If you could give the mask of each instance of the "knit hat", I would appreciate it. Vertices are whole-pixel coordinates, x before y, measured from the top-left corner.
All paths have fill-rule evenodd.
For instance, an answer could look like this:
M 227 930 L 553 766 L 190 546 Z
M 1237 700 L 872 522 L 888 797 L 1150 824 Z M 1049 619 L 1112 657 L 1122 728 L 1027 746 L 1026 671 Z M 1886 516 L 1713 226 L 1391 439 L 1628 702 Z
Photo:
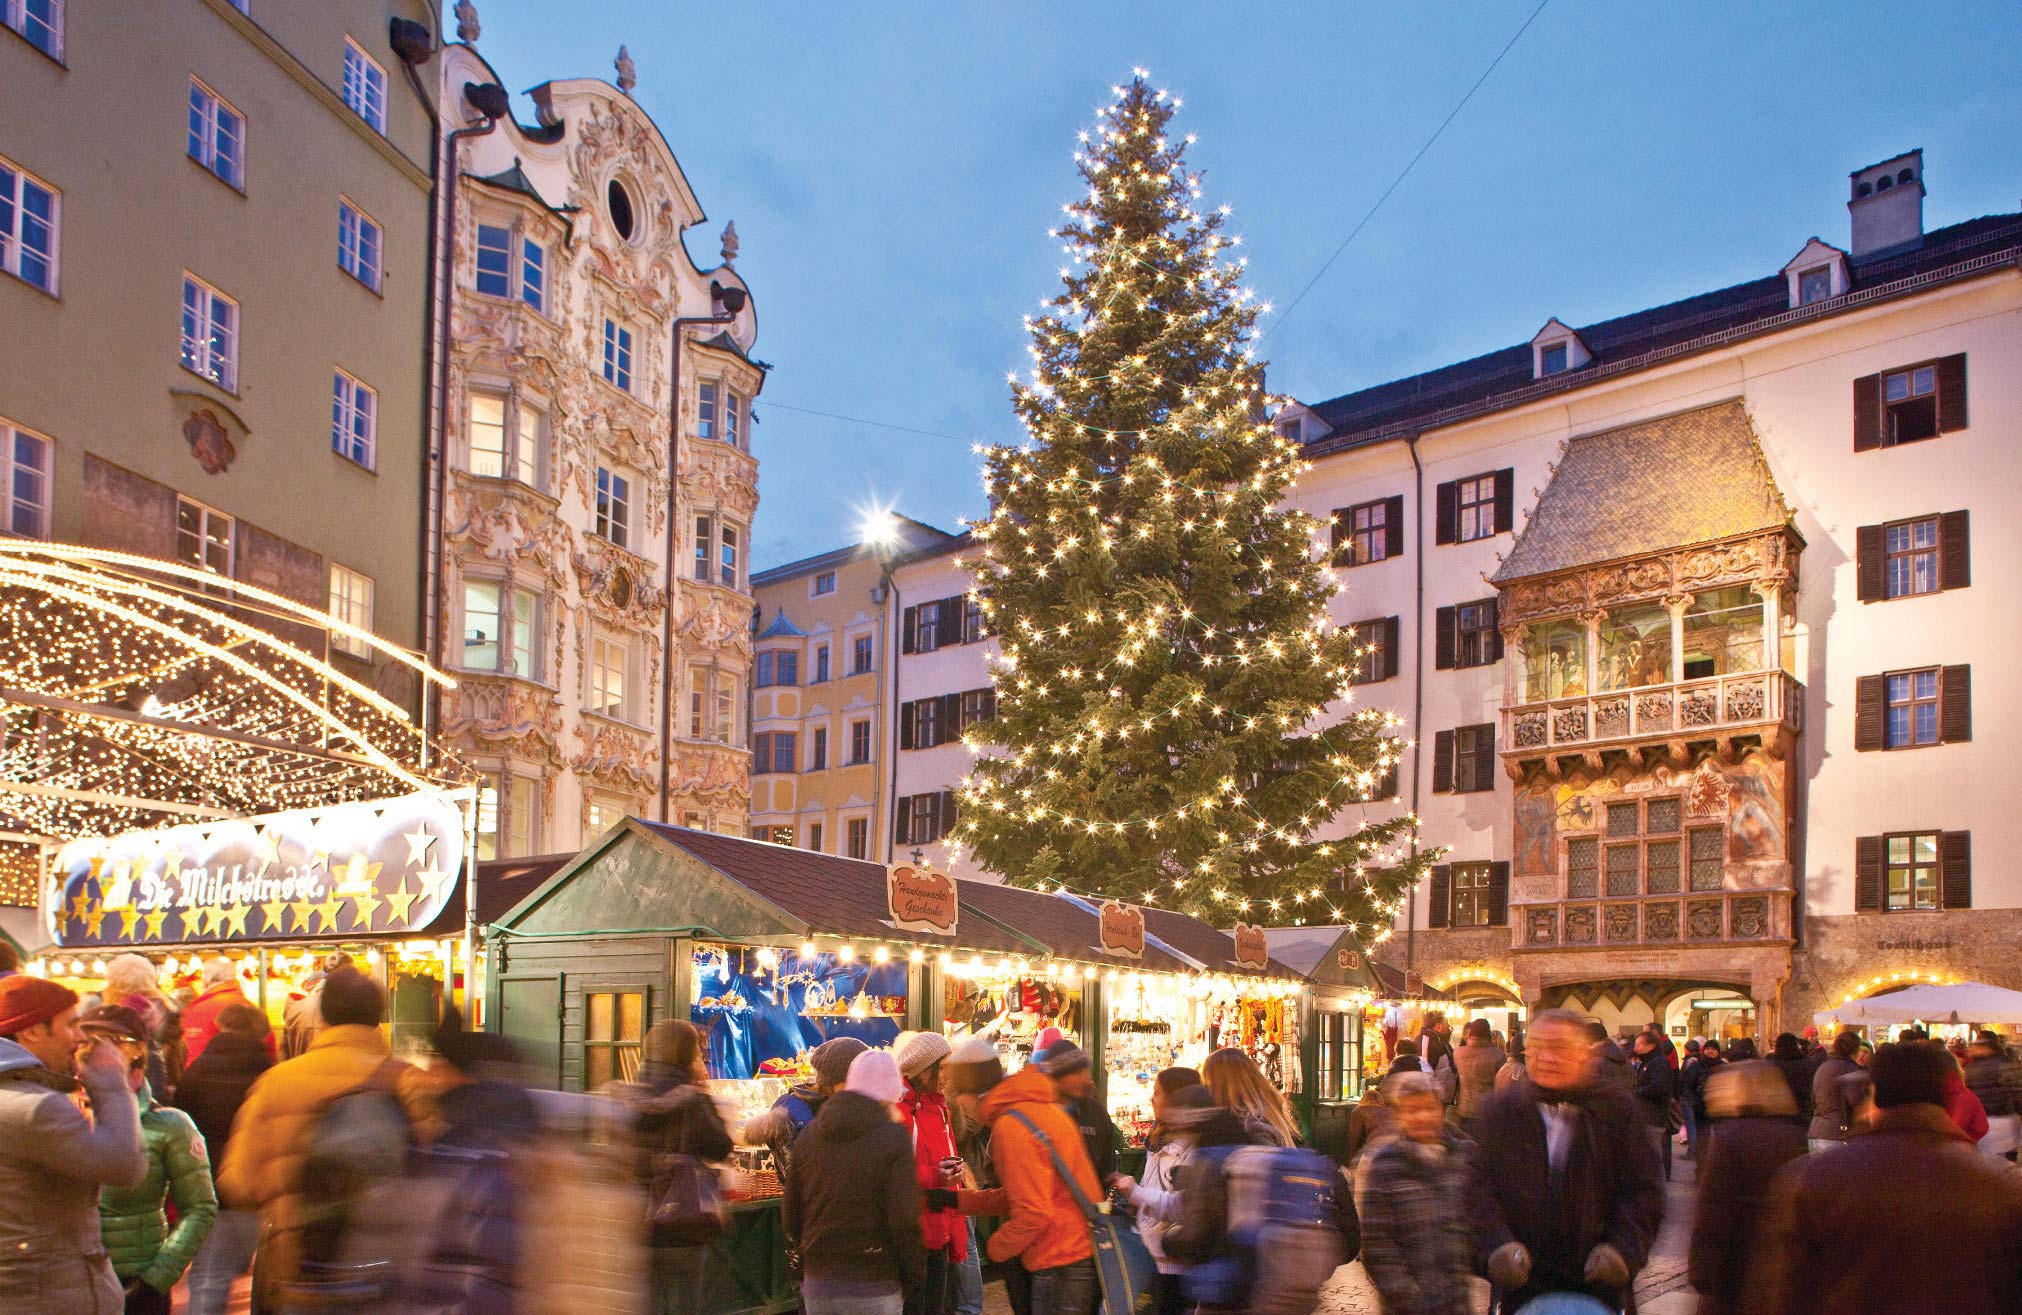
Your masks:
M 868 1049 L 851 1060 L 844 1090 L 888 1104 L 894 1104 L 903 1097 L 906 1089 L 897 1064 L 890 1052 Z
M 148 1044 L 149 1030 L 146 1022 L 138 1011 L 125 1005 L 101 1004 L 82 1013 L 77 1021 L 77 1027 L 96 1033 L 109 1034 L 141 1044 Z
M 952 1049 L 943 1066 L 943 1090 L 950 1098 L 966 1094 L 982 1094 L 994 1088 L 1005 1076 L 1002 1060 L 994 1044 L 985 1037 L 970 1037 Z
M 950 1043 L 938 1032 L 917 1032 L 904 1039 L 903 1045 L 895 1044 L 892 1052 L 902 1074 L 909 1079 L 922 1075 L 934 1065 L 946 1059 L 953 1052 Z
M 1035 1053 L 1033 1062 L 1038 1071 L 1049 1077 L 1061 1077 L 1091 1068 L 1090 1058 L 1072 1041 L 1063 1037 Z
M 855 1037 L 835 1037 L 814 1048 L 809 1057 L 818 1086 L 831 1089 L 842 1087 L 847 1080 L 851 1064 L 857 1056 L 869 1049 L 866 1043 Z
M 0 980 L 0 1037 L 10 1037 L 30 1027 L 49 1021 L 79 1002 L 78 994 L 68 988 L 46 979 L 25 974 L 16 974 Z
M 1033 1052 L 1035 1056 L 1040 1052 L 1064 1038 L 1064 1034 L 1059 1027 L 1050 1025 L 1040 1029 L 1036 1035 L 1033 1044 Z

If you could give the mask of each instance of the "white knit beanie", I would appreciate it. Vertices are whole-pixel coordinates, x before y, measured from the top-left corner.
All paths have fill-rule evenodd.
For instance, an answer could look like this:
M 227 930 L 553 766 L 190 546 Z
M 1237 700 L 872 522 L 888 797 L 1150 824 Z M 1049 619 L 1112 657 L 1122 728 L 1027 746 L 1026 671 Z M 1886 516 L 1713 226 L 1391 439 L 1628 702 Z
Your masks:
M 888 1051 L 866 1050 L 851 1062 L 845 1087 L 846 1091 L 862 1095 L 886 1104 L 895 1104 L 904 1096 L 905 1086 L 897 1063 Z
M 950 1044 L 940 1033 L 923 1031 L 910 1034 L 894 1045 L 892 1052 L 901 1073 L 909 1079 L 917 1077 L 936 1064 L 947 1058 L 953 1052 Z

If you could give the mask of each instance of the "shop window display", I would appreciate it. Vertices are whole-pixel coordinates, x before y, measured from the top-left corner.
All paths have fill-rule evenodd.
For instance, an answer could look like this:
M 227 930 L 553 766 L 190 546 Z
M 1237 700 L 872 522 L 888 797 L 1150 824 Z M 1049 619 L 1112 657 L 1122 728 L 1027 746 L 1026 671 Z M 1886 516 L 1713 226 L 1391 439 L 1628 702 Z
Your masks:
M 1051 977 L 950 971 L 944 990 L 944 1034 L 955 1045 L 970 1037 L 983 1037 L 995 1043 L 1008 1073 L 1017 1071 L 1031 1057 L 1034 1039 L 1040 1030 L 1050 1026 L 1079 1041 L 1083 1038 L 1083 992 L 1078 980 L 1062 980 L 1057 973 Z
M 1296 1002 L 1288 1009 L 1285 997 L 1274 990 L 1253 997 L 1227 981 L 1133 974 L 1105 983 L 1105 996 L 1110 1000 L 1104 1056 L 1109 1112 L 1130 1147 L 1144 1147 L 1152 1129 L 1151 1090 L 1158 1071 L 1171 1066 L 1199 1067 L 1211 1052 L 1222 1047 L 1240 1048 L 1256 1062 L 1270 1084 L 1289 1095 L 1299 1090 Z

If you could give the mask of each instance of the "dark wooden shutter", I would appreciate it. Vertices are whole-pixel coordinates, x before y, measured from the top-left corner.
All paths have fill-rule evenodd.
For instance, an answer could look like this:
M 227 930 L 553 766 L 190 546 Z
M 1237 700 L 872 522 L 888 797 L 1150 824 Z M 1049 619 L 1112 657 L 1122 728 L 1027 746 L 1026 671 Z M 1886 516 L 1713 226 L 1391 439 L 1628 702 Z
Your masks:
M 1453 786 L 1454 733 L 1451 729 L 1436 732 L 1435 738 L 1432 788 L 1435 793 L 1452 792 Z
M 1856 837 L 1854 905 L 1856 912 L 1871 912 L 1881 910 L 1883 877 L 1883 837 L 1877 835 Z
M 1858 601 L 1869 602 L 1882 600 L 1886 594 L 1886 557 L 1884 527 L 1879 525 L 1859 526 L 1856 533 L 1857 593 Z
M 1950 432 L 1966 428 L 1968 423 L 1966 355 L 1962 353 L 1941 358 L 1936 363 L 1937 385 L 1937 422 L 1939 433 Z
M 1474 726 L 1474 786 L 1477 791 L 1493 790 L 1495 763 L 1494 723 L 1485 723 Z
M 1513 527 L 1513 468 L 1506 468 L 1495 472 L 1495 529 L 1497 533 L 1510 532 Z
M 1886 684 L 1883 675 L 1859 676 L 1856 683 L 1854 748 L 1858 751 L 1880 750 L 1885 747 Z
M 961 594 L 940 601 L 941 624 L 939 634 L 939 646 L 946 647 L 965 643 L 967 602 L 967 594 Z
M 941 696 L 940 723 L 938 743 L 944 744 L 956 741 L 960 738 L 960 732 L 962 708 L 962 696 L 960 692 Z
M 1504 655 L 1504 642 L 1499 619 L 1499 596 L 1485 600 L 1490 628 L 1488 636 L 1488 657 L 1491 662 L 1500 661 Z
M 1397 677 L 1399 669 L 1400 617 L 1392 616 L 1383 620 L 1381 634 L 1382 656 L 1382 678 L 1387 679 Z
M 1385 512 L 1386 558 L 1401 556 L 1404 551 L 1404 500 L 1402 495 L 1395 495 L 1384 500 Z
M 1941 901 L 1942 907 L 1948 909 L 1966 909 L 1972 907 L 1971 890 L 1971 859 L 1970 832 L 1942 832 L 1940 845 Z
M 1331 549 L 1330 560 L 1332 565 L 1343 566 L 1352 564 L 1347 560 L 1347 545 L 1350 541 L 1346 526 L 1350 509 L 1338 508 L 1332 513 L 1331 530 Z
M 1508 901 L 1510 866 L 1507 861 L 1495 861 L 1490 864 L 1489 909 L 1490 926 L 1506 926 L 1508 922 Z
M 1858 452 L 1881 447 L 1883 422 L 1882 409 L 1882 376 L 1878 373 L 1856 379 L 1853 383 L 1854 450 Z
M 1450 925 L 1451 886 L 1451 865 L 1442 864 L 1432 867 L 1428 899 L 1427 925 L 1432 928 L 1443 928 Z
M 916 706 L 913 702 L 905 702 L 900 705 L 899 714 L 899 748 L 904 749 L 911 749 L 915 747 Z
M 1940 743 L 1966 742 L 1971 740 L 1970 665 L 1954 665 L 1942 668 L 1940 679 Z
M 944 837 L 953 830 L 957 814 L 957 798 L 954 790 L 940 792 L 940 835 Z
M 1939 520 L 1940 588 L 1946 590 L 1966 587 L 1971 584 L 1968 511 L 1960 510 L 1941 514 Z
M 912 814 L 912 799 L 908 797 L 900 797 L 895 801 L 894 816 L 894 844 L 904 844 L 910 841 Z
M 1457 482 L 1449 481 L 1438 485 L 1436 489 L 1436 544 L 1443 545 L 1455 543 L 1457 536 Z
M 1455 664 L 1456 634 L 1456 608 L 1452 606 L 1437 608 L 1435 639 L 1435 664 L 1437 669 L 1452 669 Z
M 902 654 L 912 654 L 916 652 L 918 621 L 918 606 L 904 608 L 902 615 Z

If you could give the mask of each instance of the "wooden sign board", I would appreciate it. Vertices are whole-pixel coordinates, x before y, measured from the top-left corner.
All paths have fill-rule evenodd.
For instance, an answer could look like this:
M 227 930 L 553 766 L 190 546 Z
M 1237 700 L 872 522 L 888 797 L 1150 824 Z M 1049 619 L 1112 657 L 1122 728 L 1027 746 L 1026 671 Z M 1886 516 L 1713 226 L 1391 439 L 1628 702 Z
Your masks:
M 1338 968 L 1344 972 L 1360 970 L 1362 963 L 1362 956 L 1356 951 L 1345 947 L 1337 950 L 1336 958 Z
M 899 930 L 953 936 L 958 926 L 959 906 L 956 882 L 950 875 L 910 863 L 894 863 L 887 867 L 888 909 L 893 926 Z
M 1232 933 L 1235 949 L 1234 958 L 1238 966 L 1260 972 L 1268 970 L 1270 965 L 1267 936 L 1263 927 L 1238 922 Z
M 1099 942 L 1102 951 L 1136 960 L 1143 959 L 1146 941 L 1146 932 L 1143 911 L 1139 908 L 1111 900 L 1101 904 L 1099 911 Z

